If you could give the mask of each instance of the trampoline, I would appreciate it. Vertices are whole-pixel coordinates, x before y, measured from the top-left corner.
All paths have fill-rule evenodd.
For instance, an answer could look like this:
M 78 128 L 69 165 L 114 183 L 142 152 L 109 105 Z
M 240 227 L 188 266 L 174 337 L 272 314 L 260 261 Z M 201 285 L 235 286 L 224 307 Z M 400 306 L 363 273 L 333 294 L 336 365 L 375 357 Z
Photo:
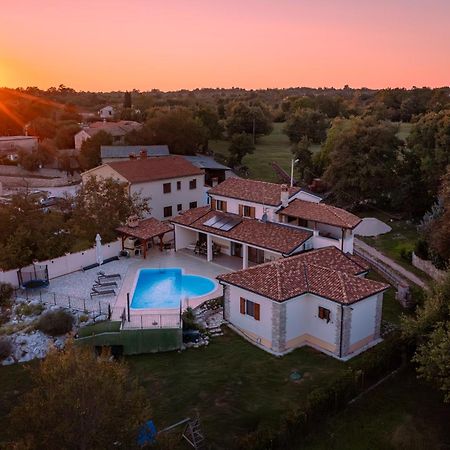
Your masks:
M 17 271 L 18 280 L 20 286 L 26 289 L 31 289 L 43 287 L 47 287 L 49 285 L 48 266 L 46 265 L 34 265 L 26 268 L 22 268 Z

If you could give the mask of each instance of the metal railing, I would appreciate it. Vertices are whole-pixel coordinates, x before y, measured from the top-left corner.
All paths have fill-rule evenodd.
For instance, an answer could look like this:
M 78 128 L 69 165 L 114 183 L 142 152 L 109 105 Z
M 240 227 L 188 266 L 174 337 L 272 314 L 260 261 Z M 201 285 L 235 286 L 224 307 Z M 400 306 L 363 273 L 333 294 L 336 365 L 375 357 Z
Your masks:
M 132 313 L 126 320 L 122 321 L 122 329 L 151 329 L 174 328 L 181 328 L 181 319 L 179 314 L 171 313 L 167 314 L 138 314 Z

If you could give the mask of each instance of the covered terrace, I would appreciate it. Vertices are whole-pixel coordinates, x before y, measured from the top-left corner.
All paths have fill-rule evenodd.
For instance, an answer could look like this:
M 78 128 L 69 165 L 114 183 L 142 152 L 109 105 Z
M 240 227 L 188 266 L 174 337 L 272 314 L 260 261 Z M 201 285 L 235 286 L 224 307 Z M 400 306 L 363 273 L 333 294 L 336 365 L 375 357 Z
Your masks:
M 122 250 L 131 250 L 142 254 L 145 260 L 147 252 L 150 242 L 153 247 L 155 244 L 155 238 L 159 239 L 159 247 L 162 252 L 164 245 L 164 236 L 168 233 L 173 232 L 173 227 L 168 223 L 162 222 L 154 218 L 149 218 L 141 220 L 133 219 L 128 221 L 126 225 L 117 228 L 116 231 L 121 235 L 122 245 Z

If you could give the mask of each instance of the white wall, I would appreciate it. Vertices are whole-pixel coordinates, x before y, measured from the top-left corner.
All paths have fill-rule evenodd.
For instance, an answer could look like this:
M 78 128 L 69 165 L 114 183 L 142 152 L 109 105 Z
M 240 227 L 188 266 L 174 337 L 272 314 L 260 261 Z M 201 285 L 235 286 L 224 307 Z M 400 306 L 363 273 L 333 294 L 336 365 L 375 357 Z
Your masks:
M 150 197 L 150 205 L 152 209 L 150 215 L 155 218 L 161 220 L 166 220 L 171 217 L 164 217 L 164 207 L 168 206 L 172 206 L 172 217 L 176 216 L 182 211 L 188 210 L 190 202 L 197 202 L 197 207 L 205 206 L 205 198 L 203 194 L 204 175 L 195 175 L 193 176 L 175 178 L 144 183 L 134 184 L 131 187 L 131 193 L 138 192 L 144 197 Z M 163 184 L 171 182 L 171 193 L 163 193 Z M 189 181 L 195 179 L 197 180 L 196 189 L 189 189 Z M 182 204 L 182 210 L 178 213 L 177 208 L 177 204 Z M 181 189 L 177 191 L 177 181 L 181 181 Z
M 227 212 L 235 214 L 239 214 L 239 205 L 250 206 L 255 208 L 255 219 L 261 219 L 265 211 L 267 213 L 269 221 L 276 221 L 276 217 L 275 213 L 276 207 L 269 206 L 247 201 L 241 200 L 215 195 L 211 195 L 211 198 L 218 200 L 227 201 Z
M 291 197 L 291 201 L 296 198 L 307 201 L 318 203 L 322 200 L 321 198 L 309 193 L 302 191 L 299 192 Z
M 179 250 L 185 248 L 191 244 L 195 244 L 198 239 L 198 233 L 195 231 L 187 229 L 175 224 L 174 230 L 175 234 L 175 250 Z
M 230 310 L 229 321 L 245 333 L 247 331 L 252 334 L 257 335 L 265 340 L 270 346 L 272 341 L 272 302 L 264 297 L 258 295 L 234 286 L 229 286 L 230 292 Z M 260 304 L 260 320 L 258 321 L 252 317 L 240 313 L 240 297 L 244 297 L 246 299 Z
M 51 279 L 77 271 L 88 265 L 96 263 L 96 252 L 95 247 L 84 251 L 75 253 L 70 253 L 60 257 L 50 260 L 42 261 L 38 262 L 38 265 L 48 265 L 49 277 Z M 103 260 L 114 256 L 117 256 L 121 249 L 121 239 L 107 244 L 102 245 L 103 253 Z M 0 272 L 0 282 L 9 283 L 16 287 L 18 286 L 17 271 L 19 269 L 15 269 L 5 272 Z
M 375 295 L 351 305 L 352 310 L 351 323 L 350 346 L 355 343 L 365 338 L 374 334 L 376 324 L 375 324 L 377 301 L 377 296 Z M 380 295 L 384 294 L 377 294 Z
M 80 150 L 83 142 L 90 138 L 90 136 L 86 131 L 82 130 L 75 134 L 74 137 L 74 145 L 75 149 Z

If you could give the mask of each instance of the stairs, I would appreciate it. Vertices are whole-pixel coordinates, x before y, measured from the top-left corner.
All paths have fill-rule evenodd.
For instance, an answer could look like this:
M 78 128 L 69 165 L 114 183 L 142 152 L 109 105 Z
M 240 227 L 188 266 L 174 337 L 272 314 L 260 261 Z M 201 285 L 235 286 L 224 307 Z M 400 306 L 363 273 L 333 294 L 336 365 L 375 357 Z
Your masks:
M 201 450 L 206 448 L 205 439 L 201 430 L 200 421 L 198 417 L 194 419 L 190 420 L 186 426 L 182 436 L 183 440 L 184 439 L 196 450 Z

